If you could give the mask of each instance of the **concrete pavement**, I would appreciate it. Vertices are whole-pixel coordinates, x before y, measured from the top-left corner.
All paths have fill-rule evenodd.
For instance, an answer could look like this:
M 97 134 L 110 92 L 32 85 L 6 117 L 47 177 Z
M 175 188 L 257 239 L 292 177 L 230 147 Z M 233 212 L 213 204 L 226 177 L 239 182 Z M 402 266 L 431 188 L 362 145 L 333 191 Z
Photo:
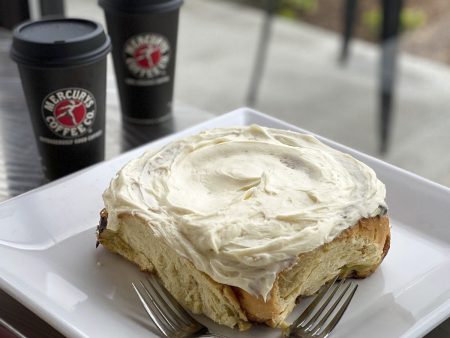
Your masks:
M 373 155 L 377 156 L 377 95 L 379 46 L 355 40 L 351 47 L 351 56 L 347 67 L 340 67 L 337 62 L 339 43 L 339 35 L 308 25 L 279 18 L 275 22 L 266 65 L 256 109 Z M 213 113 L 220 114 L 244 105 L 263 17 L 260 11 L 224 1 L 202 0 L 189 0 L 181 7 L 175 99 Z M 450 187 L 450 66 L 403 54 L 400 58 L 396 106 L 392 130 L 392 142 L 390 152 L 382 159 Z M 69 15 L 89 17 L 103 21 L 102 11 L 94 1 L 68 2 Z

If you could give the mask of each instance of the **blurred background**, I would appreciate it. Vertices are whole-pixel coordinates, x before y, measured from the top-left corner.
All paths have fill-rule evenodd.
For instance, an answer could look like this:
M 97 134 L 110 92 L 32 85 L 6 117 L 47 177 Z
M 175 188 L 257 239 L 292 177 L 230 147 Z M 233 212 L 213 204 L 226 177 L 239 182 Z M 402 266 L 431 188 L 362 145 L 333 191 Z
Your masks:
M 251 106 L 263 112 L 382 159 L 444 185 L 450 186 L 450 4 L 447 0 L 209 0 L 189 0 L 181 7 L 175 86 L 175 102 L 218 115 L 242 106 Z M 88 18 L 104 23 L 103 12 L 94 0 L 65 1 L 39 0 L 49 15 L 61 9 L 51 7 L 60 1 L 67 16 Z M 12 15 L 1 17 L 1 13 L 6 13 L 5 7 L 17 2 L 34 3 L 20 0 L 12 1 L 1 0 L 0 5 L 0 23 L 4 26 L 11 24 Z M 110 78 L 115 77 L 111 61 L 108 70 Z
M 181 8 L 175 90 L 175 100 L 218 115 L 245 105 L 252 105 L 258 110 L 380 158 L 442 184 L 450 186 L 450 4 L 448 0 L 406 0 L 402 1 L 358 0 L 268 0 L 188 0 Z M 102 11 L 93 0 L 78 0 L 65 3 L 68 16 L 81 16 L 104 22 Z M 382 81 L 391 82 L 392 98 L 386 149 L 381 153 Z M 390 30 L 383 21 L 384 6 L 400 1 L 401 8 L 386 8 L 392 12 L 390 20 L 398 14 L 398 27 L 393 27 L 394 34 L 383 40 L 383 31 Z M 354 25 L 352 37 L 349 41 L 346 60 L 342 61 L 343 33 L 350 22 Z M 382 64 L 387 70 L 383 80 Z

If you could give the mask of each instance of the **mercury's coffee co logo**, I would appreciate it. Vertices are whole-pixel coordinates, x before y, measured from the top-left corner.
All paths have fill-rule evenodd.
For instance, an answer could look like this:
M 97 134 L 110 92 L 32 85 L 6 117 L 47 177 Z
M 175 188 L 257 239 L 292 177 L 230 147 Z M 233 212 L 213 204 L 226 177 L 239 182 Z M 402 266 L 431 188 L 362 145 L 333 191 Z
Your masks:
M 87 90 L 79 88 L 68 88 L 55 91 L 51 93 L 43 100 L 42 109 L 43 117 L 49 129 L 55 134 L 64 138 L 77 138 L 84 135 L 92 130 L 92 126 L 94 122 L 96 114 L 96 104 L 94 96 Z
M 124 47 L 125 61 L 131 73 L 138 78 L 145 78 L 149 79 L 164 75 L 170 59 L 170 45 L 167 39 L 161 35 L 152 33 L 144 33 L 132 37 L 126 42 Z

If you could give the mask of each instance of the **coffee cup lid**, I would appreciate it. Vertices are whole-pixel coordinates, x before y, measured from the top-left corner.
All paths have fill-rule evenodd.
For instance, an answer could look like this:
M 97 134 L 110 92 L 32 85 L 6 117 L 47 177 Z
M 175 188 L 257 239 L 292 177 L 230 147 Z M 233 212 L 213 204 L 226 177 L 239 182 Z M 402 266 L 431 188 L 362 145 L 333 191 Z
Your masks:
M 175 9 L 179 8 L 182 4 L 184 0 L 99 0 L 98 2 L 100 6 L 107 10 L 129 14 L 139 14 L 153 12 L 153 13 L 169 11 Z
M 29 21 L 19 25 L 14 29 L 13 36 L 13 40 L 10 55 L 13 60 L 21 64 L 40 67 L 64 67 L 90 63 L 97 61 L 104 57 L 111 49 L 111 43 L 102 26 L 98 23 L 89 20 L 70 18 L 55 18 L 35 21 Z

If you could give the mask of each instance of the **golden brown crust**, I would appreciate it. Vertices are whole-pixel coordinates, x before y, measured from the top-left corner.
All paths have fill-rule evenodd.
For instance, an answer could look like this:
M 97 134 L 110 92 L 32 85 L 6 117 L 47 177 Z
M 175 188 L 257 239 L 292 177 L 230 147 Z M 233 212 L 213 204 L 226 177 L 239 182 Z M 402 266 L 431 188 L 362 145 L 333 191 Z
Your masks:
M 358 222 L 355 226 L 344 231 L 338 238 L 340 238 L 342 235 L 350 237 L 356 235 L 351 231 L 361 231 L 361 235 L 366 237 L 382 248 L 382 254 L 378 263 L 366 270 L 354 270 L 344 277 L 351 278 L 358 278 L 362 279 L 367 277 L 373 273 L 381 263 L 389 250 L 390 246 L 390 237 L 391 239 L 390 231 L 389 218 L 385 215 L 383 216 L 378 216 L 368 219 L 363 219 Z M 354 229 L 358 225 L 358 230 Z
M 367 219 L 362 219 L 355 225 L 345 230 L 336 238 L 331 242 L 324 245 L 312 251 L 299 255 L 298 264 L 302 264 L 302 260 L 310 260 L 312 256 L 321 255 L 338 242 L 344 242 L 351 238 L 366 238 L 367 242 L 382 248 L 382 254 L 380 260 L 373 265 L 365 267 L 359 266 L 347 271 L 342 271 L 341 276 L 347 278 L 351 277 L 360 278 L 365 278 L 374 272 L 381 262 L 389 250 L 390 234 L 389 220 L 387 216 L 377 216 Z M 235 288 L 235 291 L 238 296 L 240 304 L 250 320 L 257 322 L 263 322 L 272 327 L 280 324 L 280 318 L 285 310 L 291 311 L 285 307 L 290 305 L 282 301 L 286 295 L 281 295 L 279 289 L 280 281 L 290 270 L 280 273 L 267 302 L 260 297 L 256 297 L 239 288 Z M 300 291 L 299 296 L 304 295 Z M 334 277 L 332 274 L 330 279 Z
M 238 298 L 240 305 L 250 320 L 256 322 L 264 322 L 278 315 L 280 311 L 278 310 L 280 307 L 278 293 L 278 285 L 279 284 L 275 283 L 271 291 L 267 302 L 264 301 L 262 297 L 256 297 L 250 294 L 244 290 L 237 287 L 234 288 Z
M 260 297 L 256 297 L 239 288 L 217 283 L 204 273 L 197 270 L 190 261 L 176 254 L 174 250 L 160 241 L 159 246 L 172 256 L 172 261 L 177 260 L 177 269 L 184 269 L 184 273 L 192 273 L 195 278 L 202 281 L 198 283 L 203 288 L 208 289 L 224 298 L 224 303 L 229 305 L 228 311 L 235 311 L 235 324 L 242 329 L 246 328 L 246 321 L 264 323 L 273 327 L 282 326 L 285 317 L 292 311 L 297 297 L 313 294 L 326 282 L 338 275 L 344 278 L 365 278 L 374 272 L 388 252 L 390 244 L 390 233 L 389 220 L 387 216 L 377 216 L 367 219 L 361 219 L 358 223 L 342 232 L 338 237 L 316 249 L 299 255 L 296 265 L 280 273 L 271 291 L 269 298 L 266 302 Z M 98 232 L 98 241 L 112 251 L 117 252 L 139 265 L 141 269 L 158 272 L 158 268 L 151 263 L 151 257 L 145 258 L 141 253 L 136 254 L 120 234 L 107 230 Z M 332 266 L 327 266 L 327 262 L 335 259 L 336 253 L 342 254 L 344 252 L 349 256 Z M 189 304 L 183 303 L 196 313 L 202 312 L 211 315 L 206 308 L 191 308 Z M 121 217 L 121 221 L 125 224 L 136 218 L 130 215 Z M 106 211 L 102 211 L 101 216 L 104 220 L 107 216 Z M 317 280 L 311 282 L 313 274 Z M 353 251 L 347 252 L 350 245 Z M 180 302 L 184 301 L 176 297 Z M 322 266 L 322 270 L 317 268 Z

